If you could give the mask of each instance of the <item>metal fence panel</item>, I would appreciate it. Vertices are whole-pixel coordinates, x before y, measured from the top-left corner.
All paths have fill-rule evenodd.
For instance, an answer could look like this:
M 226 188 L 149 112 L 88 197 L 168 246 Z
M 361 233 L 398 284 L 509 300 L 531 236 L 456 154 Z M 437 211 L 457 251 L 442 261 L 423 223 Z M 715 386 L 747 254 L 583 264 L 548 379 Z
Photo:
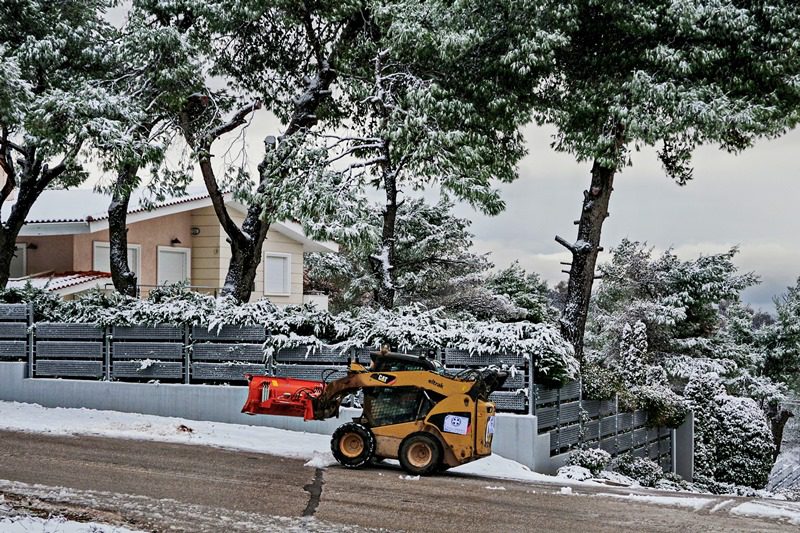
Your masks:
M 184 347 L 182 343 L 153 342 L 112 342 L 112 359 L 162 359 L 182 361 L 184 356 Z
M 230 341 L 247 342 L 251 343 L 256 342 L 264 342 L 266 339 L 266 332 L 264 326 L 245 326 L 225 325 L 220 328 L 214 328 L 210 329 L 204 326 L 193 326 L 191 335 L 193 340 L 214 341 Z
M 326 381 L 343 377 L 347 374 L 347 367 L 343 366 L 329 365 L 305 365 L 277 364 L 275 367 L 275 372 L 277 376 L 318 381 L 322 381 L 324 376 Z
M 526 396 L 522 393 L 498 391 L 490 395 L 489 399 L 496 404 L 496 408 L 499 410 L 524 412 L 527 408 L 526 401 Z
M 0 321 L 22 321 L 27 322 L 29 315 L 28 313 L 30 305 L 22 303 L 23 304 L 0 304 Z
M 27 341 L 23 340 L 4 340 L 0 342 L 0 360 L 15 360 L 27 358 Z
M 27 338 L 28 332 L 28 327 L 26 322 L 0 322 L 0 338 L 5 339 L 23 339 Z
M 183 362 L 145 361 L 133 361 L 114 361 L 112 365 L 112 377 L 116 379 L 121 378 L 152 379 L 180 379 L 183 375 Z
M 197 361 L 236 361 L 263 362 L 264 358 L 264 352 L 263 345 L 259 344 L 241 344 L 219 343 L 196 343 L 192 345 L 192 360 Z
M 38 360 L 36 364 L 35 373 L 36 377 L 88 377 L 101 378 L 103 375 L 102 361 L 82 360 Z
M 53 323 L 41 322 L 36 324 L 35 334 L 37 339 L 102 339 L 104 335 L 103 329 L 94 324 L 60 323 Z
M 558 389 L 545 389 L 539 385 L 535 385 L 536 393 L 536 406 L 544 405 L 557 402 L 559 397 Z
M 36 343 L 36 354 L 37 358 L 48 359 L 60 358 L 65 359 L 88 359 L 93 358 L 102 360 L 104 346 L 102 342 L 88 341 L 40 341 Z
M 341 354 L 338 349 L 323 345 L 321 346 L 303 346 L 291 348 L 285 348 L 277 350 L 275 354 L 275 360 L 279 362 L 300 362 L 339 363 L 346 363 L 351 354 L 348 350 Z
M 508 365 L 521 366 L 525 365 L 525 359 L 523 355 L 519 354 L 510 354 L 506 353 L 500 354 L 486 354 L 472 353 L 468 350 L 452 348 L 446 348 L 444 351 L 444 363 L 449 366 L 458 366 L 481 367 L 492 365 L 500 365 L 504 364 Z
M 233 381 L 245 381 L 245 374 L 256 375 L 267 375 L 266 365 L 260 364 L 210 363 L 198 362 L 194 362 L 191 366 L 193 379 L 199 380 L 232 382 Z
M 184 342 L 184 328 L 180 326 L 176 326 L 163 324 L 152 326 L 114 326 L 112 329 L 112 338 L 115 340 L 140 340 L 144 341 L 169 340 Z

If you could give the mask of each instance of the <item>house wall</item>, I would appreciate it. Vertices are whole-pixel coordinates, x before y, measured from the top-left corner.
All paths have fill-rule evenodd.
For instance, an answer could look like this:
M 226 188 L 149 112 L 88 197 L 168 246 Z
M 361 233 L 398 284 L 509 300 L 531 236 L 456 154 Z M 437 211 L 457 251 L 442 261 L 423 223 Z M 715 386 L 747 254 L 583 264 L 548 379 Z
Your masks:
M 275 231 L 270 229 L 264 242 L 262 258 L 257 270 L 251 301 L 264 297 L 264 254 L 269 252 L 291 254 L 291 296 L 280 296 L 266 295 L 272 302 L 278 305 L 301 305 L 303 301 L 303 270 L 304 266 L 303 245 Z M 231 257 L 230 248 L 223 238 L 224 245 L 221 249 L 220 254 L 223 266 L 223 283 L 224 281 L 224 272 L 227 272 L 227 266 Z M 231 217 L 240 227 L 244 219 L 244 215 L 231 210 Z
M 227 249 L 228 245 L 226 241 L 213 208 L 209 207 L 197 209 L 190 212 L 191 227 L 199 229 L 198 235 L 191 235 L 192 259 L 191 265 L 192 277 L 192 285 L 217 289 L 223 285 L 225 274 L 227 270 L 227 260 L 223 265 L 220 254 L 222 249 Z
M 17 243 L 24 243 L 30 245 L 26 251 L 27 262 L 26 275 L 30 275 L 46 271 L 63 272 L 75 270 L 73 265 L 74 253 L 73 235 L 65 235 L 63 236 L 29 236 L 17 238 Z M 31 249 L 30 244 L 36 247 Z
M 178 238 L 181 242 L 180 246 L 187 246 L 191 241 L 191 212 L 184 212 L 130 224 L 128 228 L 128 245 L 136 244 L 141 246 L 141 272 L 139 278 L 139 283 L 144 286 L 154 286 L 157 282 L 157 246 L 170 246 L 172 238 Z M 99 232 L 75 235 L 73 248 L 74 264 L 73 270 L 92 270 L 93 264 L 93 241 L 108 242 L 109 238 L 107 229 Z

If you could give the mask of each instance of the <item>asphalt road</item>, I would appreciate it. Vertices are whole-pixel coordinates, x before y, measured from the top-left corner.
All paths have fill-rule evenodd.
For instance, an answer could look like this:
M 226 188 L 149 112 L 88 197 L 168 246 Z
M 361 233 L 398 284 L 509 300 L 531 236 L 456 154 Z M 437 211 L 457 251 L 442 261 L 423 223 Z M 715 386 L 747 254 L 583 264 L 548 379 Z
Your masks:
M 390 467 L 350 471 L 337 467 L 318 469 L 303 466 L 303 461 L 206 447 L 91 437 L 64 437 L 0 431 L 0 481 L 0 493 L 13 508 L 42 515 L 58 513 L 80 520 L 95 520 L 151 531 L 361 531 L 370 529 L 453 532 L 577 531 L 585 532 L 652 531 L 711 532 L 720 531 L 797 531 L 796 527 L 770 520 L 730 516 L 725 510 L 742 501 L 734 498 L 719 498 L 720 506 L 712 513 L 710 505 L 699 511 L 684 507 L 663 506 L 598 495 L 602 493 L 628 494 L 628 489 L 574 487 L 572 495 L 559 494 L 560 486 L 512 482 L 453 475 L 408 480 L 401 470 Z

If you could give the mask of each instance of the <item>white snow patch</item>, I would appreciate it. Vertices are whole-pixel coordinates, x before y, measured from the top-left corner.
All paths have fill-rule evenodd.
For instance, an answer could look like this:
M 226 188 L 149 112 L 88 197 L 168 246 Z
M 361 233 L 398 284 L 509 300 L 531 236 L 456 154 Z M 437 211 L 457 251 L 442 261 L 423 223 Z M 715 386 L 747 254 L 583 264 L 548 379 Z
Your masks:
M 16 515 L 12 516 L 0 516 L 0 530 L 4 533 L 29 533 L 33 532 L 42 533 L 145 533 L 138 530 L 134 531 L 126 528 L 91 522 L 81 522 L 71 521 L 61 517 L 54 517 L 46 519 L 25 515 Z
M 313 457 L 309 461 L 304 464 L 304 466 L 318 468 L 325 468 L 332 465 L 336 464 L 336 460 L 330 452 L 326 452 L 322 453 L 315 453 Z
M 148 358 L 143 360 L 133 361 L 134 362 L 138 362 L 139 364 L 138 371 L 143 371 L 149 368 L 160 361 Z
M 507 489 L 503 486 L 487 486 L 484 488 L 488 490 L 499 491 L 504 491 Z
M 728 504 L 733 502 L 735 500 L 724 500 L 716 504 L 710 509 L 709 513 L 714 513 L 718 511 L 724 507 Z
M 741 504 L 731 509 L 729 513 L 733 515 L 751 517 L 776 519 L 786 521 L 793 525 L 800 525 L 800 503 L 790 502 L 772 503 L 764 501 L 763 502 L 750 501 Z
M 168 417 L 87 409 L 57 408 L 45 408 L 38 405 L 13 402 L 0 402 L 0 428 L 17 431 L 47 433 L 57 435 L 83 435 L 211 446 L 276 455 L 286 457 L 313 460 L 315 456 L 330 453 L 330 437 L 322 434 L 298 432 L 266 427 L 190 420 Z M 180 425 L 191 427 L 193 432 L 177 430 Z
M 697 511 L 717 501 L 712 498 L 702 498 L 684 497 L 668 496 L 648 495 L 632 494 L 624 495 L 608 493 L 599 493 L 595 496 L 604 497 L 609 497 L 659 505 L 674 506 L 689 508 L 695 511 Z
M 583 481 L 591 479 L 593 477 L 591 472 L 587 468 L 576 465 L 562 466 L 558 469 L 556 477 L 564 479 Z
M 397 476 L 401 479 L 415 481 L 420 479 L 420 475 L 413 476 L 411 475 L 399 475 L 401 476 Z
M 569 495 L 573 494 L 573 491 L 571 487 L 561 487 L 559 493 L 563 495 Z

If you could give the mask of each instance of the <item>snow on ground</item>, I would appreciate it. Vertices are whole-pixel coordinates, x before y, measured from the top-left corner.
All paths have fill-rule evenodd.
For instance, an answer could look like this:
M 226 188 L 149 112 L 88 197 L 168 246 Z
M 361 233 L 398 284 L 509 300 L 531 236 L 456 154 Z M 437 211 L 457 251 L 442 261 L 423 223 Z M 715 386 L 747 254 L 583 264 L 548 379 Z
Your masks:
M 26 513 L 17 513 L 5 501 L 4 496 L 0 493 L 0 530 L 4 533 L 30 533 L 34 532 L 41 533 L 141 533 L 126 528 L 107 525 L 94 522 L 78 522 L 59 517 L 42 518 L 33 516 Z
M 34 532 L 39 533 L 133 533 L 133 530 L 92 522 L 88 523 L 71 521 L 60 517 L 45 519 L 27 515 L 11 516 L 3 516 L 0 513 L 0 530 L 4 533 L 30 533 Z
M 716 498 L 677 497 L 673 496 L 631 494 L 626 495 L 609 493 L 600 493 L 595 495 L 598 497 L 608 497 L 658 505 L 685 507 L 697 511 L 718 502 Z
M 791 524 L 800 526 L 800 503 L 794 502 L 772 502 L 766 500 L 744 502 L 729 510 L 729 514 L 740 516 L 776 519 L 786 521 Z

